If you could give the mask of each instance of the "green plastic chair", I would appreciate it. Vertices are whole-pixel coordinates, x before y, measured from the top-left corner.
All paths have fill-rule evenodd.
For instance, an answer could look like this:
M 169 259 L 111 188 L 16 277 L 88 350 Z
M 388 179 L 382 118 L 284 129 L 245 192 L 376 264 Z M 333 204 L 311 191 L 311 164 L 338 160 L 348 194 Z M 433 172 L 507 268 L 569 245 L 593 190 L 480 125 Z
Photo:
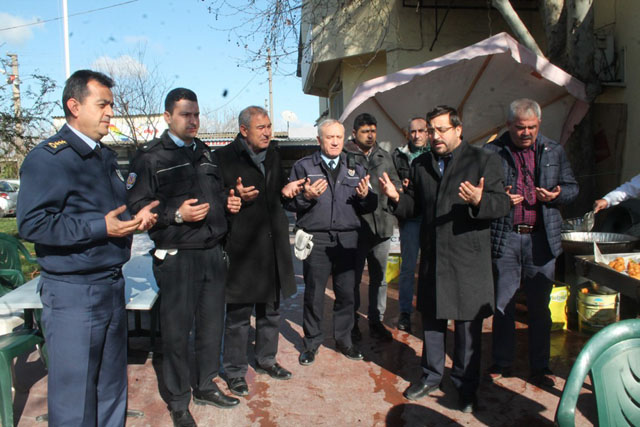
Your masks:
M 14 426 L 13 415 L 12 386 L 12 367 L 13 359 L 31 350 L 36 346 L 41 345 L 44 341 L 38 330 L 31 329 L 22 329 L 0 336 L 0 424 L 3 426 Z
M 587 374 L 590 374 L 597 405 L 599 426 L 640 426 L 640 319 L 629 319 L 607 326 L 592 337 L 586 344 L 578 356 L 566 382 L 556 414 L 557 424 L 562 427 L 575 425 L 575 410 L 579 394 Z
M 22 243 L 14 237 L 5 233 L 0 233 L 0 296 L 24 284 L 26 281 L 22 271 L 20 256 L 21 255 L 29 262 L 36 263 L 36 259 L 31 255 Z

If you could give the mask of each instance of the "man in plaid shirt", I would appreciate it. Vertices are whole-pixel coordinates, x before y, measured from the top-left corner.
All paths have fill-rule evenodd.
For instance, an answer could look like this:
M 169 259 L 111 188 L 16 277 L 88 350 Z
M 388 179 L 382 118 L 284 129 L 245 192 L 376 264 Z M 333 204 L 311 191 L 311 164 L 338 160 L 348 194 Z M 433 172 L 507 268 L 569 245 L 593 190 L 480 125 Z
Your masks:
M 496 308 L 493 320 L 493 364 L 489 370 L 490 377 L 494 380 L 511 375 L 515 354 L 515 293 L 521 285 L 526 295 L 528 309 L 530 382 L 539 385 L 552 387 L 556 381 L 549 367 L 551 317 L 548 306 L 554 277 L 556 257 L 561 253 L 561 227 L 562 219 L 558 206 L 572 202 L 577 196 L 579 189 L 562 146 L 540 134 L 541 108 L 534 100 L 520 99 L 511 103 L 508 118 L 508 130 L 496 140 L 486 145 L 487 149 L 501 155 L 504 174 L 505 189 L 511 200 L 511 214 L 492 222 L 492 251 L 495 286 Z

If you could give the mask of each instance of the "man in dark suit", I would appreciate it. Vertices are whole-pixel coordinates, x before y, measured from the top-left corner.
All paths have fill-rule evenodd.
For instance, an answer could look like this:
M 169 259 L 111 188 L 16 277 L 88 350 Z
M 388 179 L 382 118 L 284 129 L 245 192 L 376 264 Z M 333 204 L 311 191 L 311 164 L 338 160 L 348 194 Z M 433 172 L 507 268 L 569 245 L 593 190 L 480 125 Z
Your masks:
M 455 320 L 455 343 L 451 378 L 458 391 L 460 408 L 464 412 L 472 412 L 477 405 L 476 391 L 479 384 L 482 320 L 492 314 L 494 301 L 491 263 L 490 220 L 507 215 L 510 201 L 504 191 L 499 158 L 462 140 L 462 124 L 455 109 L 440 105 L 427 115 L 432 150 L 415 159 L 411 167 L 410 183 L 405 193 L 400 194 L 386 174 L 381 180 L 381 185 L 400 219 L 410 218 L 422 213 L 421 240 L 421 259 L 418 286 L 418 309 L 421 313 L 424 340 L 422 360 L 423 376 L 403 393 L 407 399 L 414 400 L 432 393 L 440 387 L 445 364 L 445 337 L 448 319 Z
M 119 170 L 115 152 L 100 143 L 101 138 L 107 135 L 110 120 L 113 115 L 113 81 L 106 75 L 89 70 L 79 70 L 66 81 L 62 99 L 66 123 L 57 134 L 35 147 L 27 156 L 22 166 L 17 219 L 20 236 L 35 243 L 41 278 L 38 286 L 43 306 L 42 319 L 48 351 L 48 413 L 50 426 L 124 426 L 127 397 L 127 329 L 122 265 L 130 258 L 131 234 L 138 230 L 145 230 L 154 225 L 157 216 L 149 211 L 159 203 L 151 199 L 141 206 L 134 219 L 126 208 L 126 191 L 123 177 Z
M 239 133 L 231 144 L 219 149 L 214 153 L 222 170 L 223 186 L 241 197 L 242 203 L 239 213 L 228 216 L 229 232 L 227 237 L 226 248 L 230 263 L 226 284 L 226 319 L 223 364 L 227 383 L 231 392 L 241 396 L 250 393 L 245 378 L 248 366 L 247 351 L 251 316 L 255 309 L 256 323 L 255 355 L 257 372 L 267 374 L 276 379 L 285 380 L 291 378 L 291 373 L 276 361 L 280 321 L 279 305 L 281 296 L 286 298 L 296 293 L 289 237 L 289 225 L 282 204 L 281 190 L 292 197 L 301 190 L 303 180 L 291 183 L 285 189 L 286 177 L 283 172 L 281 157 L 276 142 L 271 141 L 272 127 L 267 111 L 260 107 L 250 105 L 239 114 Z

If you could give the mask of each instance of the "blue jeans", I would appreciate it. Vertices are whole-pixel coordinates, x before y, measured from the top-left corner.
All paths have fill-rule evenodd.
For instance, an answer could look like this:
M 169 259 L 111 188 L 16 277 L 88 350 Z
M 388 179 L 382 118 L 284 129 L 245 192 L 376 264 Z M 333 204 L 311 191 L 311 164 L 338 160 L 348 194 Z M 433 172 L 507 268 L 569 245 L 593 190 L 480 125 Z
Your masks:
M 548 367 L 550 352 L 550 332 L 552 323 L 549 307 L 550 296 L 555 270 L 555 259 L 550 251 L 545 232 L 541 230 L 530 234 L 518 234 L 512 231 L 508 236 L 504 256 L 493 260 L 496 300 L 496 308 L 493 320 L 493 363 L 502 367 L 511 367 L 515 359 L 516 336 L 515 321 L 515 294 L 521 283 L 526 295 L 528 312 L 529 358 L 531 371 L 537 371 Z
M 412 306 L 414 294 L 415 272 L 420 246 L 420 228 L 422 217 L 409 219 L 403 222 L 400 226 L 401 260 L 402 258 L 399 280 L 399 300 L 400 312 L 411 313 L 413 308 Z

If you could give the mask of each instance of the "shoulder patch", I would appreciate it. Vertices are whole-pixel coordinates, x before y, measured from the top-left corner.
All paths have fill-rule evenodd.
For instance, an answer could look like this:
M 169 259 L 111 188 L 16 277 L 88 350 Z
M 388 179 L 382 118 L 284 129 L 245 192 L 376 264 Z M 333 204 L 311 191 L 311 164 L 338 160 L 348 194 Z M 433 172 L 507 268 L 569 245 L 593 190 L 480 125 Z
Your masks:
M 135 185 L 137 177 L 137 174 L 132 172 L 128 175 L 128 177 L 126 183 L 126 189 L 129 190 Z
M 65 148 L 69 147 L 69 144 L 64 140 L 55 140 L 57 141 L 52 141 L 44 144 L 44 148 L 48 151 L 55 154 L 56 153 Z

